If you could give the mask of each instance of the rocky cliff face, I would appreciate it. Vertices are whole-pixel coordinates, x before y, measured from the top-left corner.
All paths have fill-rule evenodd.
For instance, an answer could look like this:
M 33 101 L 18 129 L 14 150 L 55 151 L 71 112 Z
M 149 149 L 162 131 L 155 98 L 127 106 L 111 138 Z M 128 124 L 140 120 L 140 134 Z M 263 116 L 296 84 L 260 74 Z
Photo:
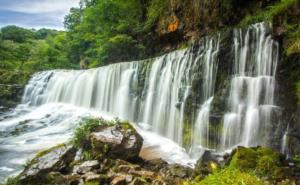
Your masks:
M 226 28 L 238 25 L 241 20 L 246 16 L 250 16 L 260 9 L 263 9 L 279 1 L 277 0 L 257 0 L 253 1 L 247 0 L 202 0 L 204 1 L 194 0 L 187 1 L 181 0 L 168 0 L 168 6 L 156 25 L 155 32 L 159 37 L 162 46 L 167 50 L 175 48 L 188 41 L 192 41 L 197 40 L 201 37 Z

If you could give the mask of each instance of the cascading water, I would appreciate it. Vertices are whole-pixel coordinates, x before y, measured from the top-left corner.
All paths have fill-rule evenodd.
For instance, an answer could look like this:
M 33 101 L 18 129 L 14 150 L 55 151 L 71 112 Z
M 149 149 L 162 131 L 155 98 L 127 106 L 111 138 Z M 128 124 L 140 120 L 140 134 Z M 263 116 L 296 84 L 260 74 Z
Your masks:
M 206 149 L 214 150 L 220 152 L 230 149 L 237 145 L 252 146 L 265 144 L 264 128 L 268 127 L 277 109 L 274 103 L 275 74 L 278 57 L 278 48 L 277 43 L 273 41 L 269 33 L 267 24 L 261 23 L 250 26 L 245 30 L 235 30 L 231 35 L 227 53 L 233 56 L 234 60 L 221 58 L 220 51 L 224 46 L 222 35 L 204 38 L 193 46 L 184 50 L 176 51 L 154 59 L 148 60 L 115 64 L 95 69 L 76 71 L 48 71 L 35 74 L 27 85 L 21 105 L 17 107 L 13 117 L 0 122 L 0 151 L 0 179 L 20 169 L 25 160 L 37 151 L 65 141 L 70 138 L 72 132 L 81 118 L 89 116 L 116 117 L 126 119 L 139 125 L 138 129 L 144 138 L 144 148 L 157 147 L 157 153 L 169 162 L 178 162 L 188 164 L 190 160 L 185 152 L 180 146 L 186 148 L 194 159 L 199 158 L 202 152 Z M 231 62 L 234 62 L 232 74 L 228 74 L 231 85 L 225 87 L 225 91 L 229 91 L 228 106 L 228 112 L 222 115 L 223 119 L 218 126 L 221 131 L 212 128 L 211 113 L 215 105 L 216 91 L 220 90 L 215 88 L 216 80 L 219 74 L 221 61 L 231 66 Z M 178 146 L 170 140 L 177 142 Z
M 240 30 L 235 30 L 234 35 L 234 48 L 235 52 L 234 65 L 234 75 L 231 81 L 230 95 L 228 101 L 230 111 L 224 115 L 224 120 L 222 144 L 222 149 L 230 149 L 237 145 L 250 146 L 255 146 L 265 144 L 262 140 L 261 134 L 265 132 L 264 127 L 271 124 L 271 117 L 277 107 L 274 104 L 275 76 L 276 69 L 278 58 L 278 44 L 272 40 L 271 35 L 268 34 L 268 28 L 262 23 L 251 26 L 244 33 Z

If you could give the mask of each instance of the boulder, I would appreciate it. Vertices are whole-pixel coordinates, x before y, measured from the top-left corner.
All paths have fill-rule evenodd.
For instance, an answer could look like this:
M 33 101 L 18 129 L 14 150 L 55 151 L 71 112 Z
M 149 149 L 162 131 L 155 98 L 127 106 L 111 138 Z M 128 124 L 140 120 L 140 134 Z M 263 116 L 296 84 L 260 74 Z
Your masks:
M 143 139 L 142 138 L 131 125 L 123 123 L 118 125 L 110 126 L 104 126 L 100 127 L 97 131 L 90 134 L 90 139 L 92 147 L 92 152 L 95 156 L 100 155 L 105 155 L 111 158 L 115 158 L 127 160 L 136 157 L 138 157 L 143 143 Z
M 100 166 L 99 162 L 96 160 L 92 160 L 90 161 L 86 161 L 79 165 L 75 165 L 73 169 L 73 173 L 82 174 L 84 174 L 95 169 L 98 169 Z
M 129 183 L 133 180 L 133 176 L 128 174 L 118 174 L 120 175 L 116 175 L 111 182 L 111 185 L 125 185 Z
M 170 164 L 172 165 L 168 165 L 168 169 L 172 175 L 177 177 L 184 178 L 190 176 L 192 173 L 192 169 L 187 167 L 182 166 L 177 164 Z
M 52 172 L 60 171 L 64 171 L 73 160 L 76 154 L 76 149 L 69 145 L 67 145 L 63 144 L 39 153 L 36 157 L 31 160 L 24 170 L 19 176 L 20 181 L 28 182 L 29 181 L 33 181 L 46 178 L 47 173 Z

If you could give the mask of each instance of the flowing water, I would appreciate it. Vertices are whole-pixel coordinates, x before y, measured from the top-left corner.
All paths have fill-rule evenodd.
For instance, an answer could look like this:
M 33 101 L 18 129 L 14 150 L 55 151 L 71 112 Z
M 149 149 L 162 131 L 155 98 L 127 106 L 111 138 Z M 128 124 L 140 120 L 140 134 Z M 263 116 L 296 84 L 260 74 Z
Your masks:
M 245 33 L 240 30 L 235 30 L 234 35 L 234 47 L 235 51 L 234 66 L 234 75 L 231 80 L 230 95 L 228 100 L 229 112 L 224 115 L 224 120 L 222 144 L 224 149 L 232 148 L 237 145 L 250 146 L 255 146 L 263 144 L 263 139 L 260 134 L 264 133 L 264 127 L 265 127 L 271 124 L 271 117 L 274 111 L 273 110 L 277 108 L 274 104 L 275 76 L 278 58 L 278 44 L 272 40 L 271 35 L 267 35 L 268 29 L 264 24 L 257 24 L 250 27 Z
M 213 139 L 210 119 L 215 97 L 215 85 L 220 67 L 219 61 L 225 61 L 220 54 L 222 35 L 217 35 L 203 39 L 193 46 L 186 49 L 173 52 L 160 57 L 148 60 L 115 64 L 95 69 L 75 71 L 65 71 L 61 70 L 40 72 L 34 75 L 26 87 L 22 102 L 8 117 L 0 122 L 0 177 L 3 178 L 22 169 L 22 164 L 37 151 L 68 140 L 77 124 L 82 118 L 91 116 L 102 117 L 109 119 L 116 117 L 128 120 L 134 123 L 145 141 L 142 154 L 149 157 L 161 157 L 171 163 L 175 162 L 188 165 L 201 156 L 202 152 L 206 149 L 222 152 L 229 150 L 238 145 L 248 146 L 267 145 L 268 135 L 264 134 L 266 130 L 270 125 L 274 114 L 278 108 L 274 102 L 275 81 L 276 67 L 278 59 L 278 46 L 269 33 L 269 25 L 261 23 L 250 26 L 245 30 L 233 30 L 229 50 L 235 61 L 228 60 L 228 65 L 232 65 L 232 74 L 228 74 L 230 85 L 224 89 L 230 93 L 227 99 L 227 112 L 223 114 L 219 132 L 213 131 L 219 136 Z

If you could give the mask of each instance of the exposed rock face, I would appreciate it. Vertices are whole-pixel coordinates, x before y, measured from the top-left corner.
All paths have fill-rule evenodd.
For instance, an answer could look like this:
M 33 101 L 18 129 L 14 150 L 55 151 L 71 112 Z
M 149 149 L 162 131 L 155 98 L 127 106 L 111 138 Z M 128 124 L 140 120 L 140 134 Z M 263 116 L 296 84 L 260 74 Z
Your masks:
M 52 171 L 58 171 L 62 172 L 65 171 L 68 166 L 73 160 L 75 156 L 76 152 L 76 149 L 69 145 L 61 145 L 48 150 L 48 151 L 43 152 L 36 157 L 30 161 L 30 163 L 20 175 L 19 178 L 22 182 L 33 181 L 44 178 L 46 174 Z
M 104 126 L 101 128 L 99 128 L 97 132 L 91 133 L 90 138 L 92 146 L 92 152 L 95 153 L 100 153 L 105 154 L 110 157 L 113 158 L 117 158 L 126 160 L 131 158 L 138 157 L 142 146 L 143 140 L 141 136 L 135 131 L 133 127 L 126 128 L 123 126 L 117 125 L 115 126 Z
M 163 15 L 160 18 L 156 26 L 156 34 L 160 36 L 160 45 L 166 45 L 163 47 L 167 50 L 173 48 L 176 44 L 190 40 L 196 40 L 205 35 L 227 26 L 233 26 L 239 23 L 246 15 L 250 15 L 258 9 L 261 9 L 278 1 L 279 0 L 257 0 L 253 1 L 245 0 L 192 0 L 188 1 L 180 0 L 168 0 L 168 4 Z
M 73 173 L 82 174 L 84 174 L 95 169 L 98 169 L 100 166 L 99 162 L 97 160 L 93 160 L 91 161 L 86 161 L 79 165 L 75 165 L 73 169 Z

